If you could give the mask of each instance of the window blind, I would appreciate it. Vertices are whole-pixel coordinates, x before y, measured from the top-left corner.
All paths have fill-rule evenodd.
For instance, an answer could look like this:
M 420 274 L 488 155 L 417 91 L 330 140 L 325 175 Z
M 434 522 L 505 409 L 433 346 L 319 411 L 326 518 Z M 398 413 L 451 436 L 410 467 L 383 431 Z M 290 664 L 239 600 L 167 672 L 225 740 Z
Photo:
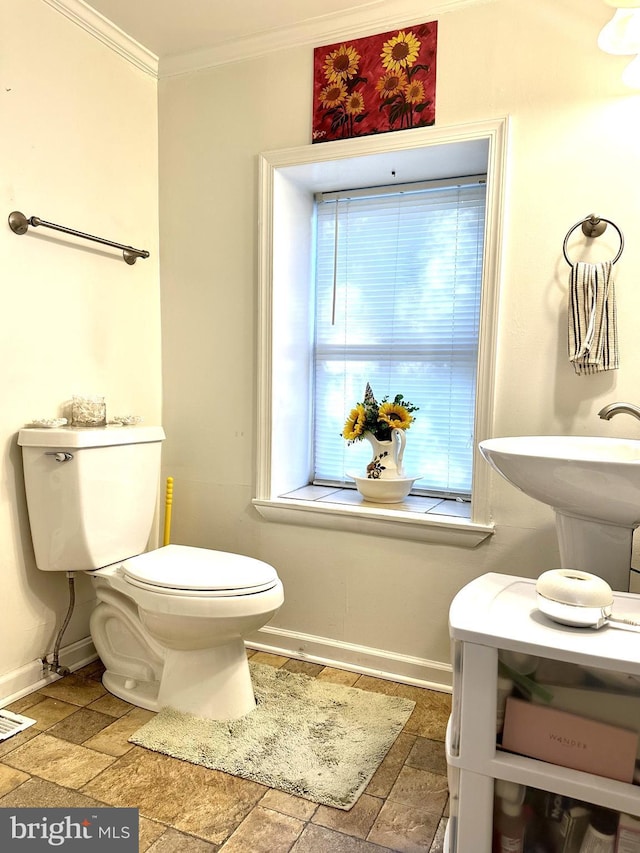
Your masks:
M 368 381 L 378 402 L 399 394 L 419 408 L 408 432 L 404 462 L 407 475 L 422 476 L 414 490 L 435 494 L 469 496 L 471 491 L 474 422 L 486 183 L 478 177 L 406 190 L 353 196 L 337 194 L 316 203 L 316 290 L 314 373 L 314 482 L 344 483 L 347 471 L 363 471 L 372 454 L 367 440 L 350 445 L 340 436 L 350 409 L 363 400 Z

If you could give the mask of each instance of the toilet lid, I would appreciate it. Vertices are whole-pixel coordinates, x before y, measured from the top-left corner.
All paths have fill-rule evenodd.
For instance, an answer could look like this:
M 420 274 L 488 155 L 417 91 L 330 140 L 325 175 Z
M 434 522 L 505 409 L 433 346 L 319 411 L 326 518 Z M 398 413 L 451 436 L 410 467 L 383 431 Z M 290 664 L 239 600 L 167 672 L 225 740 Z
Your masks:
M 126 580 L 135 585 L 161 591 L 167 594 L 218 596 L 245 595 L 265 591 L 274 587 L 278 582 L 278 575 L 273 567 L 259 560 L 242 555 L 188 546 L 168 545 L 157 550 L 139 555 L 123 562 L 122 567 Z

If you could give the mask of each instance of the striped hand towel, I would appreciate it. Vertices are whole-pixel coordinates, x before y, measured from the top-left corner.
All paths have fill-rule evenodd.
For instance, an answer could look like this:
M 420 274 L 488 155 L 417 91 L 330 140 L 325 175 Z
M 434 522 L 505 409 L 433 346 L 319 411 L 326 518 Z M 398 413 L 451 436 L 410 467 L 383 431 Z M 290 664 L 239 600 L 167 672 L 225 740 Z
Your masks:
M 594 264 L 579 262 L 571 267 L 568 312 L 568 347 L 569 361 L 573 364 L 576 374 L 591 374 L 619 368 L 617 323 L 614 282 L 612 276 L 612 262 L 608 261 Z

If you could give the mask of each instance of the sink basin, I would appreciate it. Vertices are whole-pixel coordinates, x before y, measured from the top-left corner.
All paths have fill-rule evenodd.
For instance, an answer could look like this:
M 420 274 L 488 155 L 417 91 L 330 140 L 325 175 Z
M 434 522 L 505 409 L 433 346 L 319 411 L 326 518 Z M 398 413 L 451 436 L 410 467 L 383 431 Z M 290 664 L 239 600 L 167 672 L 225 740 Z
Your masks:
M 490 439 L 479 443 L 480 452 L 493 468 L 512 484 L 531 497 L 555 509 L 562 567 L 580 569 L 603 577 L 616 589 L 628 590 L 633 528 L 640 526 L 640 440 L 578 436 L 519 436 Z
M 614 438 L 573 436 L 519 436 L 493 439 L 480 442 L 479 449 L 486 460 L 508 481 L 530 496 L 559 510 L 597 520 L 637 527 L 640 523 L 640 441 Z

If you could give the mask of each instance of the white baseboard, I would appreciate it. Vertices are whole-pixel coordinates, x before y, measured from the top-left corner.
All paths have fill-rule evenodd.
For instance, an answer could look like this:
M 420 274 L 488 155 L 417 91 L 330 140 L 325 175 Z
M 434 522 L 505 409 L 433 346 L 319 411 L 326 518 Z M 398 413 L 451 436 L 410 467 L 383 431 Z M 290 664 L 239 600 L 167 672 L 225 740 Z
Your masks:
M 448 664 L 339 641 L 327 638 L 267 626 L 247 637 L 246 644 L 251 648 L 293 658 L 434 690 L 451 693 L 452 669 Z M 41 660 L 35 660 L 0 677 L 0 707 L 4 707 L 30 693 L 58 680 L 61 676 L 47 670 Z M 98 658 L 90 636 L 61 649 L 58 662 L 73 672 Z
M 48 670 L 41 659 L 37 659 L 15 670 L 0 676 L 0 707 L 6 706 L 28 694 L 58 680 L 61 676 Z M 70 671 L 74 671 L 98 658 L 92 639 L 88 637 L 62 648 L 59 655 L 59 665 L 67 667 Z M 51 662 L 51 654 L 46 661 Z
M 246 638 L 247 646 L 262 651 L 348 670 L 385 679 L 448 693 L 452 691 L 452 667 L 448 664 L 334 640 L 327 638 L 267 626 Z

